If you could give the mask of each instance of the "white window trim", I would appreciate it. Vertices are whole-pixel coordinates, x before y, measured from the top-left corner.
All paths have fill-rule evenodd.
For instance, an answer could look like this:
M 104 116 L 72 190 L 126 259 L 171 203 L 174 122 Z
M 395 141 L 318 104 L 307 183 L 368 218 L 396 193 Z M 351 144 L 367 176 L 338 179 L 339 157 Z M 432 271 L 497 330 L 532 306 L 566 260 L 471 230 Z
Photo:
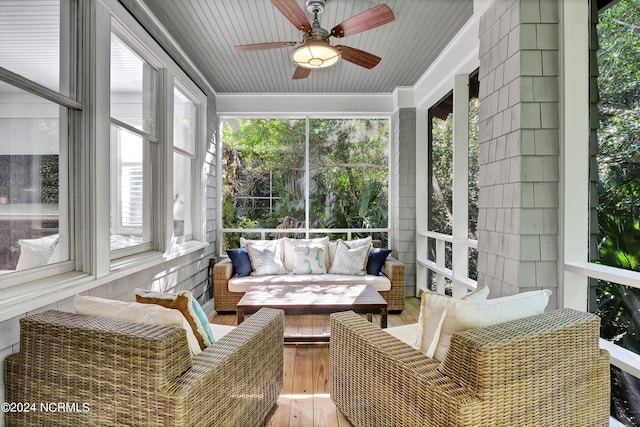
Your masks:
M 436 274 L 436 292 L 445 293 L 445 279 L 451 280 L 453 296 L 458 297 L 477 287 L 477 281 L 470 278 L 468 269 L 469 249 L 477 249 L 477 240 L 469 239 L 468 200 L 469 177 L 468 173 L 469 161 L 469 73 L 454 75 L 453 90 L 453 187 L 452 205 L 453 221 L 451 235 L 443 234 L 428 229 L 427 213 L 429 212 L 429 192 L 427 184 L 416 188 L 416 296 L 427 290 L 429 270 Z M 429 109 L 417 109 L 416 181 L 432 183 L 424 164 L 429 149 Z M 452 245 L 452 269 L 445 267 L 445 244 Z M 428 259 L 430 240 L 434 240 L 436 248 L 436 260 Z
M 590 119 L 589 90 L 590 84 L 589 51 L 590 17 L 589 2 L 561 2 L 560 7 L 560 75 L 564 77 L 560 79 L 560 137 L 561 155 L 560 213 L 561 261 L 560 306 L 572 308 L 588 312 L 589 278 L 601 279 L 640 288 L 640 273 L 589 262 L 589 157 Z M 609 352 L 611 364 L 630 374 L 640 378 L 640 355 L 608 341 L 600 339 L 600 347 Z M 611 417 L 610 425 L 621 425 L 618 421 Z
M 165 107 L 156 113 L 156 135 L 161 143 L 157 155 L 153 156 L 154 170 L 173 171 L 173 88 L 176 84 L 187 94 L 196 105 L 198 122 L 196 140 L 195 165 L 203 164 L 206 150 L 206 126 L 207 100 L 205 95 L 153 39 L 116 0 L 102 0 L 101 2 L 112 16 L 109 32 L 113 31 L 120 38 L 147 62 L 158 70 L 157 81 L 159 104 Z M 205 243 L 206 239 L 206 178 L 197 179 L 195 175 L 203 172 L 194 166 L 192 184 L 192 222 L 193 232 L 190 240 L 177 239 L 173 236 L 172 199 L 172 174 L 156 174 L 154 181 L 152 209 L 159 214 L 153 221 L 155 226 L 152 230 L 153 248 L 158 251 L 168 253 L 193 246 L 193 242 Z M 109 79 L 96 78 L 108 86 Z M 114 265 L 110 264 L 107 269 L 111 270 Z M 105 223 L 98 218 L 97 223 Z M 124 250 L 123 255 L 131 254 Z
M 83 107 L 82 102 L 78 101 L 79 91 L 76 84 L 78 69 L 78 56 L 77 48 L 80 29 L 75 25 L 70 25 L 65 28 L 61 28 L 61 44 L 66 38 L 62 33 L 67 32 L 69 44 L 62 46 L 59 53 L 61 63 L 68 63 L 68 67 L 60 69 L 60 79 L 66 81 L 71 90 L 70 95 L 66 95 L 36 82 L 10 70 L 0 67 L 0 80 L 21 90 L 55 104 L 66 109 L 66 113 L 60 113 L 61 124 L 63 124 L 62 116 L 66 115 L 65 127 L 60 126 L 60 140 L 66 135 L 66 143 L 59 147 L 59 165 L 70 165 L 69 152 L 75 138 L 79 114 Z M 73 270 L 74 266 L 73 261 L 65 261 L 60 263 L 0 275 L 0 301 L 4 301 L 4 294 L 13 292 L 13 287 L 18 286 L 24 283 L 49 277 L 53 274 L 65 273 Z M 69 254 L 73 253 L 74 230 L 72 226 L 75 216 L 72 210 L 73 200 L 66 190 L 59 194 L 60 206 L 66 206 L 66 211 L 59 211 L 59 230 L 68 236 L 65 249 Z M 78 22 L 78 16 L 81 12 L 81 5 L 73 1 L 65 4 L 61 1 L 60 8 L 61 16 L 69 12 L 68 19 L 72 22 Z M 66 173 L 59 173 L 59 187 L 63 189 L 69 189 L 69 182 L 73 180 L 73 172 L 68 167 Z M 70 53 L 75 56 L 69 58 Z
M 206 227 L 201 223 L 206 223 L 206 221 L 199 221 L 200 218 L 206 218 L 206 207 L 204 202 L 206 199 L 206 176 L 203 175 L 199 185 L 192 186 L 200 181 L 198 179 L 199 174 L 205 175 L 203 170 L 199 170 L 198 165 L 204 161 L 206 150 L 206 117 L 207 105 L 205 95 L 190 81 L 184 81 L 174 76 L 171 94 L 172 98 L 174 88 L 180 90 L 196 108 L 195 116 L 196 122 L 195 128 L 196 134 L 195 133 L 196 144 L 193 152 L 186 151 L 172 144 L 170 156 L 173 164 L 173 154 L 176 153 L 191 159 L 191 173 L 192 177 L 191 181 L 192 185 L 191 192 L 191 223 L 192 231 L 190 235 L 175 237 L 174 235 L 173 241 L 178 244 L 192 240 L 204 241 L 206 238 Z M 167 133 L 173 136 L 173 121 L 174 117 L 172 113 L 171 120 L 166 120 L 170 127 Z M 173 105 L 173 99 L 166 105 Z M 171 194 L 173 197 L 173 188 L 171 183 Z M 203 141 L 203 144 L 198 144 L 199 141 Z M 173 226 L 170 231 L 173 233 Z M 170 211 L 173 212 L 173 206 Z
M 90 57 L 82 58 L 84 80 L 79 90 L 88 106 L 81 114 L 73 111 L 83 106 L 78 101 L 58 94 L 6 70 L 0 70 L 0 78 L 37 95 L 62 104 L 70 109 L 70 144 L 77 152 L 75 156 L 79 159 L 79 170 L 73 172 L 83 179 L 71 179 L 78 184 L 74 194 L 75 199 L 68 211 L 77 233 L 71 230 L 71 246 L 78 248 L 70 252 L 77 255 L 74 260 L 0 276 L 0 322 L 69 298 L 74 295 L 184 256 L 201 251 L 199 257 L 204 258 L 203 249 L 208 246 L 206 239 L 206 175 L 194 181 L 198 195 L 195 199 L 198 205 L 194 210 L 194 239 L 177 244 L 169 238 L 163 245 L 163 251 L 153 250 L 111 261 L 109 238 L 109 198 L 97 189 L 109 188 L 109 164 L 102 159 L 109 158 L 110 118 L 109 91 L 109 69 L 111 18 L 115 17 L 122 28 L 149 46 L 156 46 L 154 54 L 170 67 L 171 94 L 173 89 L 173 78 L 179 79 L 202 103 L 198 113 L 200 121 L 197 150 L 198 164 L 203 166 L 206 152 L 206 96 L 151 38 L 117 0 L 103 0 L 95 2 L 95 9 L 87 6 L 83 10 L 85 23 L 82 36 Z M 172 143 L 163 145 L 172 151 Z M 82 126 L 75 120 L 81 117 Z M 167 226 L 173 223 L 166 219 Z

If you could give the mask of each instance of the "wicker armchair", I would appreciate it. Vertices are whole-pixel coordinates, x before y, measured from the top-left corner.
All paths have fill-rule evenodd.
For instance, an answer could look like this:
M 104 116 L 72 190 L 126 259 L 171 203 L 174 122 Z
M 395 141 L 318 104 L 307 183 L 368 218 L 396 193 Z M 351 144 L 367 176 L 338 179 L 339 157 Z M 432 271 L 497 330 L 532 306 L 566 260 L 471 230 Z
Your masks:
M 455 334 L 448 352 L 441 364 L 365 321 L 353 312 L 336 313 L 331 316 L 330 385 L 331 396 L 342 413 L 356 426 L 431 426 L 452 427 L 507 426 L 572 427 L 609 425 L 609 361 L 607 352 L 598 348 L 599 318 L 593 315 L 568 309 L 564 309 L 485 328 L 470 330 Z
M 284 314 L 281 310 L 263 309 L 195 357 L 191 358 L 184 329 L 135 323 L 56 311 L 49 311 L 21 319 L 21 352 L 5 358 L 5 398 L 7 402 L 35 403 L 32 412 L 6 413 L 6 426 L 254 426 L 262 423 L 277 400 L 283 386 L 283 334 Z

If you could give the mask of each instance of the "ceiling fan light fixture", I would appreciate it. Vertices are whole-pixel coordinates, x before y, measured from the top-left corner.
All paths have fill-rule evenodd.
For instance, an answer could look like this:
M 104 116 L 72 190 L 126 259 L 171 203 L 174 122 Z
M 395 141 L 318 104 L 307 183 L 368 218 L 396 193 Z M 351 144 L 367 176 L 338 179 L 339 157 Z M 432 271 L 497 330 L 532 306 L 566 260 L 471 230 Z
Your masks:
M 325 41 L 308 41 L 293 52 L 292 59 L 295 64 L 301 67 L 313 69 L 324 68 L 334 65 L 340 59 L 340 52 L 335 47 L 331 46 Z

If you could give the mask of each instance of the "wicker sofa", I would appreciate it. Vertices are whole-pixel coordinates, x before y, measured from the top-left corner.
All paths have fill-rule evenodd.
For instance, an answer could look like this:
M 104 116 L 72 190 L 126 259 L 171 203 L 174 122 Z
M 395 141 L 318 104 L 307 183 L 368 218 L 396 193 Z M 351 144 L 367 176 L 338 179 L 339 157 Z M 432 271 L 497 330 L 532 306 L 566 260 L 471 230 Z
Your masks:
M 338 408 L 356 426 L 435 426 L 450 427 L 507 426 L 572 427 L 609 425 L 609 361 L 608 352 L 598 349 L 599 317 L 569 309 L 563 309 L 484 328 L 467 330 L 453 335 L 451 345 L 442 363 L 430 359 L 410 346 L 370 324 L 352 312 L 335 313 L 331 318 L 330 373 L 330 393 Z
M 286 274 L 266 276 L 237 277 L 233 262 L 228 258 L 224 258 L 215 264 L 212 271 L 214 296 L 214 307 L 217 312 L 229 312 L 236 311 L 236 306 L 248 288 L 251 283 L 264 285 L 269 284 L 291 285 L 318 284 L 372 284 L 387 302 L 389 311 L 398 312 L 404 310 L 405 298 L 405 268 L 403 263 L 391 256 L 387 256 L 379 276 L 370 275 L 358 276 L 327 274 Z M 368 239 L 372 247 L 381 248 L 381 241 Z M 283 238 L 277 240 L 287 240 L 284 245 L 295 244 L 296 239 Z M 285 253 L 286 249 L 281 249 L 283 258 L 289 259 Z M 326 242 L 330 242 L 325 236 Z M 324 240 L 321 238 L 313 240 Z
M 235 274 L 233 266 L 231 262 L 228 258 L 224 258 L 213 266 L 214 300 L 214 307 L 217 312 L 227 312 L 236 310 L 236 306 L 244 294 L 244 292 L 233 292 L 229 290 L 229 281 Z M 387 291 L 379 291 L 380 295 L 388 302 L 388 311 L 401 311 L 404 309 L 405 297 L 405 275 L 404 264 L 390 255 L 385 262 L 382 272 L 391 282 L 391 288 Z M 323 283 L 332 284 L 330 280 Z M 278 284 L 287 284 L 285 281 Z
M 184 329 L 128 322 L 112 319 L 54 311 L 43 312 L 20 320 L 21 352 L 5 358 L 5 398 L 7 402 L 34 403 L 33 410 L 6 414 L 6 426 L 260 426 L 277 400 L 283 386 L 283 334 L 284 314 L 281 310 L 263 309 L 192 359 L 188 348 Z

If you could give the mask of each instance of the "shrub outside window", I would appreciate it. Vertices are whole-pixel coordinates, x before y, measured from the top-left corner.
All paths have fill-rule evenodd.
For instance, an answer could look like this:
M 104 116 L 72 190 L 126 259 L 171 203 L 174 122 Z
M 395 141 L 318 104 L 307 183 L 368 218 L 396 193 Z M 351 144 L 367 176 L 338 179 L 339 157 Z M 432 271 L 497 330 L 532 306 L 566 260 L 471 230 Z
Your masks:
M 388 225 L 389 120 L 385 118 L 275 118 L 230 118 L 222 120 L 223 140 L 221 165 L 223 192 L 222 209 L 223 247 L 237 247 L 240 235 L 258 237 L 262 234 L 266 237 L 310 237 L 314 235 L 328 235 L 333 239 L 370 235 L 386 244 Z M 250 234 L 250 229 L 259 231 Z

